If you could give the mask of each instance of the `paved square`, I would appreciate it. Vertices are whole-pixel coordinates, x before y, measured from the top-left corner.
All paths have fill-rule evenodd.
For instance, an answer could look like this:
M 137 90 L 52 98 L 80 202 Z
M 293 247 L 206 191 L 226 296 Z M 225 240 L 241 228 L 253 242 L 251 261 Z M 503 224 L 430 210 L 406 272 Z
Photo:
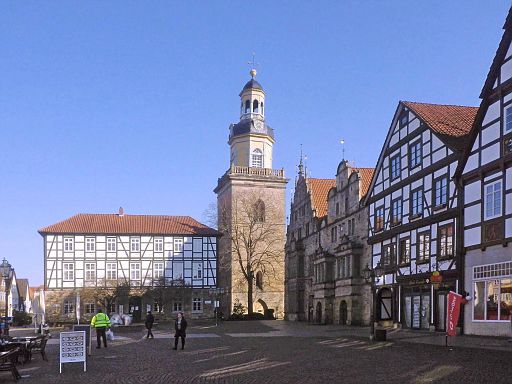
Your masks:
M 37 355 L 31 363 L 19 367 L 20 373 L 25 376 L 21 382 L 42 384 L 49 383 L 197 383 L 318 383 L 324 382 L 341 383 L 487 383 L 510 383 L 512 375 L 512 344 L 503 343 L 491 349 L 456 347 L 451 350 L 440 345 L 430 345 L 416 341 L 412 342 L 402 339 L 370 343 L 364 335 L 367 330 L 358 328 L 314 326 L 278 321 L 254 322 L 224 322 L 218 327 L 205 323 L 197 324 L 192 320 L 185 350 L 171 350 L 172 335 L 169 325 L 159 324 L 155 330 L 155 339 L 144 339 L 142 328 L 116 329 L 116 341 L 110 343 L 107 349 L 93 349 L 93 355 L 88 359 L 87 372 L 83 373 L 81 364 L 67 364 L 63 366 L 63 373 L 59 375 L 58 348 L 58 338 L 54 336 L 47 348 L 49 362 L 45 362 Z M 9 373 L 2 372 L 0 376 L 0 381 L 10 381 Z

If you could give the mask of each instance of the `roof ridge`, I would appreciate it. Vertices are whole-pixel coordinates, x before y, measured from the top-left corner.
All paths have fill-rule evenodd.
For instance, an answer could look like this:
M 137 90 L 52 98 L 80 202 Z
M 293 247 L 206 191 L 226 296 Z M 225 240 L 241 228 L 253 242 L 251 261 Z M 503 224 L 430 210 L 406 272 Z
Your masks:
M 476 106 L 472 106 L 456 104 L 448 104 L 430 103 L 424 102 L 410 101 L 402 100 L 399 102 L 406 104 L 418 104 L 422 105 L 439 106 L 453 107 L 478 109 L 480 107 Z

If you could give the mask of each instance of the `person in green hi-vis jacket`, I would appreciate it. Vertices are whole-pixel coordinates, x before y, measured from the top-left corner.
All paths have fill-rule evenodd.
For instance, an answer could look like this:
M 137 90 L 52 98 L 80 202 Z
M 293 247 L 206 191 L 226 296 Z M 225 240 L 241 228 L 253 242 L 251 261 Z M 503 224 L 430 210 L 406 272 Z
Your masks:
M 111 327 L 110 319 L 107 315 L 103 313 L 101 309 L 99 309 L 97 314 L 91 319 L 91 326 L 96 329 L 97 343 L 97 349 L 101 348 L 101 339 L 103 339 L 103 343 L 105 348 L 107 348 L 106 330 Z

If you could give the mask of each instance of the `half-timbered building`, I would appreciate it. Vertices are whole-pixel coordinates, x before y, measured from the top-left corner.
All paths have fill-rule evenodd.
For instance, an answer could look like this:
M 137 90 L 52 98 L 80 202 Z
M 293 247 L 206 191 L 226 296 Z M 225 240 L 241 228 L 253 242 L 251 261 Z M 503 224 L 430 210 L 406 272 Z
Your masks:
M 349 325 L 369 325 L 371 296 L 369 287 L 361 276 L 361 271 L 369 261 L 370 252 L 366 242 L 367 232 L 367 210 L 360 204 L 367 191 L 373 172 L 373 168 L 356 168 L 349 165 L 347 161 L 342 161 L 337 170 L 336 179 L 317 179 L 307 177 L 301 163 L 290 212 L 291 216 L 288 228 L 286 250 L 286 317 L 290 320 L 306 320 L 318 323 Z
M 504 32 L 480 96 L 482 100 L 471 136 L 468 150 L 457 172 L 461 176 L 461 185 L 463 196 L 463 210 L 461 214 L 463 226 L 464 266 L 465 290 L 472 300 L 465 306 L 464 317 L 464 332 L 469 334 L 510 336 L 510 323 L 512 311 L 512 250 L 510 246 L 512 239 L 512 45 L 512 10 L 510 10 L 504 26 Z
M 77 313 L 87 316 L 93 314 L 102 303 L 98 303 L 97 297 L 107 296 L 114 297 L 110 303 L 103 303 L 109 313 L 132 314 L 137 321 L 148 309 L 169 314 L 182 310 L 196 317 L 211 315 L 213 308 L 204 302 L 209 300 L 209 289 L 217 286 L 217 242 L 218 232 L 187 216 L 126 215 L 121 208 L 118 214 L 79 214 L 53 225 L 47 226 L 39 231 L 44 241 L 44 258 L 46 301 L 46 313 L 48 317 L 53 316 L 53 321 L 73 320 Z M 155 297 L 156 292 L 161 294 L 167 292 L 165 300 Z
M 376 319 L 384 325 L 398 324 L 410 329 L 434 329 L 441 330 L 445 329 L 446 295 L 451 290 L 457 291 L 461 289 L 460 261 L 457 254 L 458 200 L 457 189 L 452 179 L 466 144 L 468 135 L 478 108 L 460 106 L 427 104 L 411 102 L 400 102 L 397 108 L 387 135 L 365 203 L 368 207 L 369 232 L 368 241 L 372 248 L 373 267 L 380 263 L 385 273 L 377 282 L 376 303 Z

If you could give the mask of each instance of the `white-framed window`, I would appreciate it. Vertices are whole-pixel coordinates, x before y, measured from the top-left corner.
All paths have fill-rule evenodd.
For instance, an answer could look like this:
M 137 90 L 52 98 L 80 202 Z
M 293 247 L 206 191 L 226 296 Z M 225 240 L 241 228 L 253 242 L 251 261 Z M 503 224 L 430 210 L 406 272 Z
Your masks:
M 134 252 L 140 252 L 140 238 L 133 237 L 130 241 L 131 241 L 131 251 Z
M 496 278 L 479 281 L 474 281 L 473 321 L 488 321 L 493 322 L 502 321 L 509 322 L 512 317 L 512 278 Z
M 438 257 L 443 258 L 449 257 L 453 257 L 454 253 L 453 252 L 453 247 L 454 229 L 453 224 L 449 224 L 438 228 Z
M 96 307 L 94 303 L 92 303 L 88 302 L 90 303 L 85 303 L 85 314 L 92 314 L 96 313 Z
M 163 252 L 164 244 L 163 238 L 155 238 L 154 241 L 154 251 L 157 252 Z
M 421 216 L 423 213 L 423 191 L 422 189 L 418 189 L 411 192 L 411 215 L 414 216 Z
M 395 243 L 390 243 L 392 244 L 388 244 L 383 247 L 382 261 L 382 265 L 385 266 L 390 266 L 395 265 L 396 250 Z
M 85 279 L 90 281 L 91 280 L 95 280 L 96 278 L 96 264 L 94 263 L 85 263 Z
M 182 252 L 183 250 L 183 238 L 174 238 L 174 252 Z
M 175 299 L 173 302 L 173 311 L 175 312 L 182 311 L 183 309 L 183 307 L 181 299 Z
M 484 213 L 485 219 L 491 219 L 500 216 L 502 211 L 501 207 L 502 205 L 502 182 L 503 181 L 499 180 L 485 185 L 484 188 L 485 199 L 484 204 Z
M 401 159 L 400 154 L 398 154 L 391 158 L 390 163 L 391 173 L 390 171 L 391 176 L 391 180 L 395 180 L 396 179 L 400 176 L 401 169 Z
M 428 233 L 423 233 L 418 235 L 418 262 L 423 262 L 429 260 L 430 256 L 430 234 Z
M 107 239 L 107 251 L 110 252 L 115 252 L 116 250 L 116 246 L 117 242 L 115 237 L 110 237 L 108 238 Z
M 139 263 L 130 263 L 130 280 L 140 280 L 141 278 L 141 264 Z
M 164 263 L 162 262 L 155 262 L 153 266 L 153 275 L 154 279 L 159 279 L 163 277 L 164 275 Z
M 74 298 L 72 299 L 69 298 L 64 300 L 63 305 L 64 314 L 67 315 L 71 315 L 75 313 L 75 300 Z
M 409 145 L 409 165 L 410 169 L 414 168 L 420 164 L 421 163 L 422 155 L 421 140 L 418 141 L 413 143 Z
M 196 279 L 201 279 L 202 277 L 202 263 L 194 263 L 193 274 L 193 278 Z
M 447 204 L 448 190 L 448 178 L 447 176 L 443 176 L 435 181 L 434 198 L 434 207 L 442 206 Z
M 117 278 L 117 263 L 113 262 L 107 262 L 106 265 L 106 276 L 107 280 L 116 280 Z
M 95 251 L 95 238 L 91 237 L 88 237 L 85 239 L 86 243 L 86 251 L 91 252 Z
M 402 202 L 401 198 L 400 198 L 393 200 L 391 203 L 391 223 L 389 223 L 393 226 L 400 224 L 402 220 Z
M 74 263 L 63 263 L 63 280 L 66 281 L 73 281 L 74 279 Z
M 374 224 L 374 228 L 375 232 L 376 232 L 380 231 L 384 229 L 384 207 L 380 207 L 375 210 Z
M 263 168 L 263 154 L 261 150 L 260 149 L 256 149 L 252 152 L 251 161 L 251 166 L 254 167 L 259 168 Z
M 512 129 L 512 107 L 508 107 L 505 112 L 505 130 L 507 131 L 511 131 Z
M 64 240 L 64 251 L 73 251 L 74 249 L 74 238 L 70 237 L 65 237 Z
M 202 311 L 202 301 L 200 297 L 194 297 L 193 299 L 192 306 L 192 310 L 196 312 Z

